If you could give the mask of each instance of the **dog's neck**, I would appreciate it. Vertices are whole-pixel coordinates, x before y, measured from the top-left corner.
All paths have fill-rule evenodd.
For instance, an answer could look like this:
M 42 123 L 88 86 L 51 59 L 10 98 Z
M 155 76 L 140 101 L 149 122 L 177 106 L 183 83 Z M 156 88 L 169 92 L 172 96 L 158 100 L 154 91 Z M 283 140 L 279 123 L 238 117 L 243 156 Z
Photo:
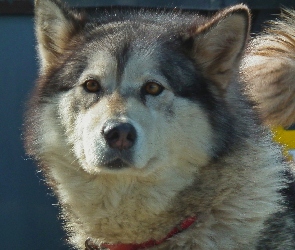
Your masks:
M 92 242 L 90 238 L 87 239 L 85 243 L 86 250 L 93 250 L 97 249 L 98 250 L 102 248 L 106 248 L 110 250 L 136 250 L 145 249 L 159 245 L 163 243 L 177 234 L 187 229 L 193 224 L 196 222 L 197 218 L 196 216 L 192 216 L 187 218 L 183 221 L 177 226 L 172 229 L 166 236 L 159 240 L 151 239 L 148 241 L 141 243 L 136 243 L 122 244 L 124 243 L 112 244 L 104 243 L 99 246 Z

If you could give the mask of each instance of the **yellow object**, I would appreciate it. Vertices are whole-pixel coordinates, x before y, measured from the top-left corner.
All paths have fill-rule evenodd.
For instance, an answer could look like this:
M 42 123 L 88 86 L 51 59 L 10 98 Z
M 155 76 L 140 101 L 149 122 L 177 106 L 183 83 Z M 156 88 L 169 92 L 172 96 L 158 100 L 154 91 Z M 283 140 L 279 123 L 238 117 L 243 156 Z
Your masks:
M 292 126 L 287 129 L 286 129 L 282 127 L 277 127 L 273 129 L 274 136 L 274 140 L 278 142 L 284 146 L 286 156 L 291 160 L 295 160 L 295 124 L 292 125 Z

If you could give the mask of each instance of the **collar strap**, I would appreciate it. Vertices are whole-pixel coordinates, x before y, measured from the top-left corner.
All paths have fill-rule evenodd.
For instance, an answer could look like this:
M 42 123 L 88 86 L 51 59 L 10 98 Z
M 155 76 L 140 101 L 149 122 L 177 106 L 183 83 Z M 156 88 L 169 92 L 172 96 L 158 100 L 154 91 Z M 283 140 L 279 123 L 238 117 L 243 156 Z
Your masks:
M 151 239 L 145 242 L 141 243 L 135 243 L 123 244 L 125 243 L 111 244 L 103 243 L 99 246 L 94 244 L 89 237 L 86 241 L 84 246 L 86 246 L 85 250 L 98 250 L 102 249 L 117 250 L 136 250 L 145 249 L 159 245 L 167 240 L 171 238 L 175 235 L 183 231 L 188 228 L 197 220 L 197 216 L 193 216 L 185 219 L 180 225 L 175 227 L 163 238 L 159 240 L 157 240 Z

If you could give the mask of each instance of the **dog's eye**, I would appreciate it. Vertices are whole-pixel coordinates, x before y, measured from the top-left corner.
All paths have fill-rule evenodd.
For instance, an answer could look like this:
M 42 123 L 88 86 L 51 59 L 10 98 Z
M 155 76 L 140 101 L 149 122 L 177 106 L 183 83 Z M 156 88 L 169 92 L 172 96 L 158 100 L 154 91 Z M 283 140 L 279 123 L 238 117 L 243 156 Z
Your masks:
M 145 94 L 157 96 L 157 95 L 161 94 L 161 93 L 164 89 L 164 87 L 159 84 L 155 82 L 147 82 L 144 87 L 144 90 Z
M 89 80 L 88 80 L 84 83 L 84 87 L 86 91 L 94 93 L 99 92 L 101 89 L 101 87 L 98 81 L 91 79 Z

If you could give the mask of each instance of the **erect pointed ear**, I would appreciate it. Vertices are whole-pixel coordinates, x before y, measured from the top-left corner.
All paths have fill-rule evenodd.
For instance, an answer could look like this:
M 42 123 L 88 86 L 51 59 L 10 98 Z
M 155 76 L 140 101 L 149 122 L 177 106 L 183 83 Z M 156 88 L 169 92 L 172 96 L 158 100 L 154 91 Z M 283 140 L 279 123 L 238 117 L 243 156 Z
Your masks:
M 244 5 L 237 5 L 232 7 L 222 10 L 202 25 L 197 27 L 198 26 L 192 27 L 186 37 L 187 41 L 192 45 L 191 52 L 198 65 L 201 69 L 205 77 L 213 81 L 221 91 L 226 89 L 230 80 L 232 77 L 234 72 L 237 71 L 246 42 L 249 35 L 250 17 L 249 9 Z
M 38 49 L 41 65 L 41 71 L 46 69 L 53 65 L 57 62 L 59 58 L 64 52 L 71 42 L 71 39 L 80 32 L 85 23 L 85 17 L 81 14 L 75 12 L 68 9 L 59 2 L 59 0 L 35 0 L 35 28 L 37 37 L 38 45 Z

